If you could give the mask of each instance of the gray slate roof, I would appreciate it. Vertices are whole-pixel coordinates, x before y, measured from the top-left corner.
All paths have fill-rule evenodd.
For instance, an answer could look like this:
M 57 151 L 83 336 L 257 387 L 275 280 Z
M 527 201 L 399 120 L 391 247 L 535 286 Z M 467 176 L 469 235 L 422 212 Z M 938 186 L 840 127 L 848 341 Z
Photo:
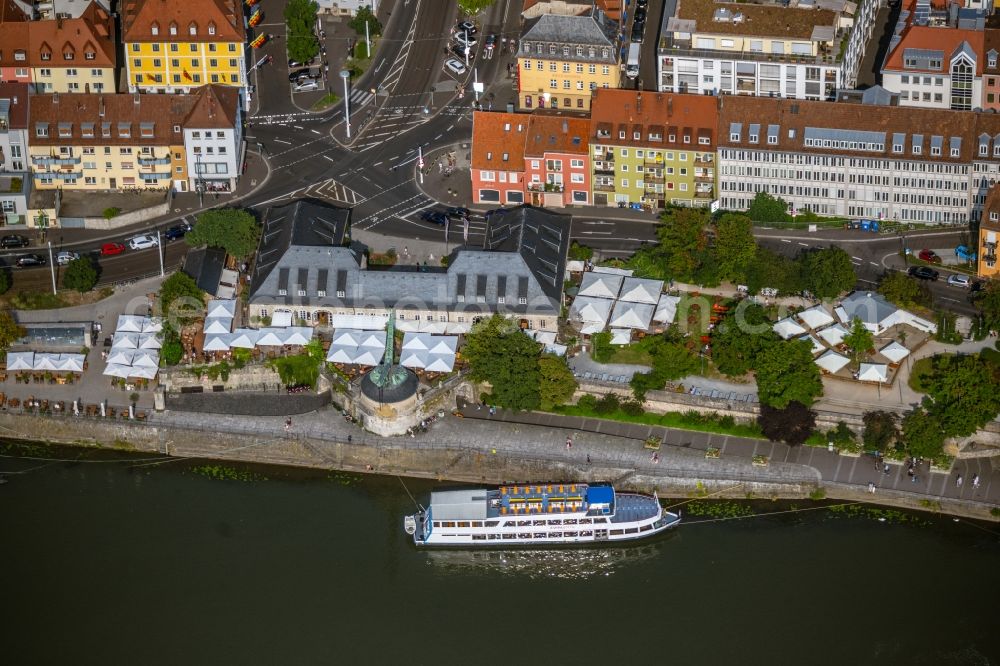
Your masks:
M 448 268 L 420 271 L 410 267 L 396 267 L 390 270 L 361 270 L 361 256 L 348 247 L 290 245 L 282 254 L 263 258 L 269 263 L 265 271 L 255 271 L 251 291 L 251 302 L 256 304 L 321 306 L 325 307 L 421 309 L 481 312 L 501 312 L 558 314 L 570 232 L 570 218 L 539 209 L 520 207 L 489 215 L 488 249 L 464 248 L 456 252 Z
M 847 315 L 845 325 L 849 325 L 855 318 L 859 318 L 863 323 L 876 324 L 884 320 L 898 309 L 878 293 L 855 291 L 842 301 L 841 306 Z
M 617 26 L 602 12 L 596 10 L 590 14 L 579 16 L 570 16 L 547 14 L 540 16 L 522 35 L 521 42 L 535 42 L 610 47 L 614 47 L 614 37 Z

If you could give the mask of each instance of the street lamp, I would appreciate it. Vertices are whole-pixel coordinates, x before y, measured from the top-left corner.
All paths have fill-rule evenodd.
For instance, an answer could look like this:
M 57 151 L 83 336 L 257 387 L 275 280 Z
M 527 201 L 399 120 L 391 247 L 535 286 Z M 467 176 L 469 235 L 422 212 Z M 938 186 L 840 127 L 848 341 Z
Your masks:
M 349 140 L 351 137 L 350 115 L 349 102 L 349 79 L 351 74 L 349 70 L 344 69 L 340 71 L 340 76 L 343 80 L 344 88 L 344 105 L 346 128 L 346 136 Z

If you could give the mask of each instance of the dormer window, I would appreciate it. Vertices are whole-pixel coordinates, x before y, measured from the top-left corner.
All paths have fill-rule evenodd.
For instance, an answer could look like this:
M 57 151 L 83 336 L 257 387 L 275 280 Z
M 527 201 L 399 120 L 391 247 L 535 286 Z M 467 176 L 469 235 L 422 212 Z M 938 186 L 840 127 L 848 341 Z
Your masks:
M 960 155 L 960 149 L 956 147 L 952 147 L 950 152 L 950 156 L 954 158 L 958 158 Z
M 633 134 L 633 140 L 637 141 L 641 139 L 641 133 L 638 131 L 634 131 Z
M 177 35 L 177 29 L 178 31 L 177 25 L 175 22 L 171 22 L 169 26 L 169 34 L 172 35 Z
M 683 143 L 688 144 L 692 143 L 691 142 L 691 136 L 689 135 L 684 135 L 683 139 Z
M 896 143 L 898 144 L 893 144 L 893 152 L 898 154 L 903 152 L 903 145 L 900 143 Z
M 64 54 L 64 60 L 69 61 L 73 60 L 75 56 L 75 54 L 71 51 L 65 51 Z
M 15 50 L 14 53 L 14 59 L 17 61 L 26 61 L 26 52 L 23 50 Z
M 51 56 L 52 56 L 51 52 L 42 52 L 40 55 L 42 61 L 47 61 L 51 60 Z
M 509 153 L 505 152 L 502 155 L 502 161 L 509 161 Z
M 758 143 L 758 135 L 754 134 L 750 134 L 749 137 L 749 142 L 754 144 Z
M 192 22 L 189 25 L 189 34 L 193 36 L 198 34 L 196 23 Z
M 920 155 L 922 151 L 921 146 L 919 145 L 914 145 L 912 148 L 912 154 L 915 155 Z
M 995 54 L 991 54 L 988 59 L 988 67 L 991 68 L 995 68 L 997 65 L 997 58 Z
M 623 130 L 622 129 L 619 133 L 619 139 L 620 139 L 624 140 L 626 137 L 626 132 Z
M 95 60 L 96 58 L 96 53 L 92 51 L 89 51 L 85 52 L 85 59 L 88 60 Z
M 216 27 L 213 21 L 208 24 L 208 34 L 211 35 L 215 35 L 216 33 Z
M 157 22 L 153 22 L 150 28 L 151 32 L 152 35 L 155 36 L 159 35 L 159 26 Z
M 740 134 L 738 133 L 731 133 L 730 136 L 730 141 L 735 142 L 739 142 L 740 140 Z
M 603 47 L 602 52 L 602 58 L 607 59 L 609 56 L 609 49 Z

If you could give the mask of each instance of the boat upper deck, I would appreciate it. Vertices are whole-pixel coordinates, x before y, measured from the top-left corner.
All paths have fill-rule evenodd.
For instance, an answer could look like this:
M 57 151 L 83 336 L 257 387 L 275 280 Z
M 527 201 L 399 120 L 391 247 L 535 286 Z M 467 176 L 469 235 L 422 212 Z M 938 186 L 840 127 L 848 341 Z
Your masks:
M 498 490 L 488 491 L 487 516 L 491 518 L 516 515 L 551 515 L 574 514 L 607 515 L 612 512 L 614 503 L 614 490 L 606 485 L 593 487 L 582 483 L 564 484 L 537 484 L 502 486 Z

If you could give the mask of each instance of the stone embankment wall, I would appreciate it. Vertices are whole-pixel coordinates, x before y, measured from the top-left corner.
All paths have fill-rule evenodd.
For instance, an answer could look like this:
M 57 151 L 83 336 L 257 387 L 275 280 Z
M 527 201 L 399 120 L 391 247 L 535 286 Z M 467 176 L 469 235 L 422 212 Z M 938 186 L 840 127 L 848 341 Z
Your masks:
M 206 393 L 214 390 L 237 391 L 276 391 L 284 387 L 276 370 L 264 365 L 252 365 L 237 369 L 231 365 L 226 380 L 219 376 L 212 380 L 204 371 L 200 377 L 188 369 L 180 368 L 163 369 L 160 373 L 160 380 L 169 394 L 200 387 Z M 210 364 L 202 367 L 208 368 Z
M 147 220 L 166 215 L 170 213 L 170 202 L 167 200 L 160 204 L 123 213 L 109 219 L 102 217 L 88 217 L 82 218 L 84 228 L 95 230 L 114 230 Z
M 805 498 L 817 488 L 817 479 L 774 480 L 782 475 L 761 470 L 759 476 L 735 474 L 730 478 L 700 479 L 683 471 L 666 469 L 654 476 L 631 469 L 599 464 L 586 466 L 553 459 L 541 453 L 535 456 L 508 455 L 459 446 L 439 446 L 403 438 L 361 444 L 312 439 L 292 433 L 280 436 L 200 430 L 152 423 L 118 422 L 76 418 L 51 418 L 20 414 L 0 413 L 0 431 L 7 436 L 62 444 L 144 452 L 187 458 L 196 458 L 386 474 L 473 483 L 545 482 L 553 479 L 613 482 L 617 488 L 659 493 L 664 497 L 763 498 Z M 904 494 L 885 491 L 875 498 L 876 502 L 913 509 L 934 511 L 993 521 L 983 504 L 938 498 L 925 504 Z M 827 497 L 870 502 L 874 498 L 859 487 L 825 484 Z

